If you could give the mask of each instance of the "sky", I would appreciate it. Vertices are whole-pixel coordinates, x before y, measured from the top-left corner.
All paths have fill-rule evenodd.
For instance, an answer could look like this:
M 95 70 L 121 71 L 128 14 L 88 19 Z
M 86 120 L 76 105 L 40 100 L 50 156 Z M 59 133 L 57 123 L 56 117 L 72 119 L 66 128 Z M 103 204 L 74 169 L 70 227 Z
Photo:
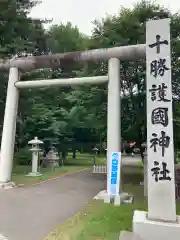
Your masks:
M 65 23 L 69 21 L 74 25 L 78 26 L 81 32 L 90 35 L 92 28 L 92 21 L 95 19 L 100 19 L 106 16 L 106 14 L 117 14 L 121 6 L 126 7 L 132 7 L 136 1 L 132 0 L 74 0 L 42 0 L 42 3 L 32 9 L 32 11 L 30 15 L 34 18 L 53 19 L 53 24 Z M 176 0 L 158 0 L 157 2 L 162 5 L 170 9 L 175 13 L 180 7 L 180 1 Z M 48 25 L 44 27 L 48 28 Z

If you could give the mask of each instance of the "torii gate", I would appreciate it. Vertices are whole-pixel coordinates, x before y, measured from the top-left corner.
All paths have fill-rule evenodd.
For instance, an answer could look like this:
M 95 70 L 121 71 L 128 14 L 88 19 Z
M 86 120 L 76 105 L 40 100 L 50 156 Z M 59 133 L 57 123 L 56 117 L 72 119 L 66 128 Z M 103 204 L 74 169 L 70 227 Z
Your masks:
M 120 113 L 121 109 L 120 98 L 120 60 L 129 60 L 145 58 L 145 44 L 142 45 L 126 46 L 103 49 L 87 50 L 89 51 L 63 53 L 45 56 L 30 56 L 26 57 L 0 60 L 0 69 L 9 70 L 9 77 L 4 117 L 4 121 L 2 134 L 1 147 L 0 174 L 0 183 L 4 185 L 6 183 L 11 182 L 11 178 L 13 161 L 16 126 L 16 119 L 19 95 L 19 90 L 26 88 L 33 88 L 62 86 L 71 85 L 94 84 L 99 84 L 108 83 L 108 105 L 107 120 L 108 124 L 107 129 L 107 156 L 112 152 L 121 152 L 120 145 L 121 134 L 119 130 L 120 128 Z M 78 61 L 99 61 L 102 60 L 108 60 L 108 76 L 100 76 L 77 78 L 45 80 L 20 81 L 20 72 L 30 71 L 36 69 L 44 68 L 59 67 L 63 64 L 72 64 Z

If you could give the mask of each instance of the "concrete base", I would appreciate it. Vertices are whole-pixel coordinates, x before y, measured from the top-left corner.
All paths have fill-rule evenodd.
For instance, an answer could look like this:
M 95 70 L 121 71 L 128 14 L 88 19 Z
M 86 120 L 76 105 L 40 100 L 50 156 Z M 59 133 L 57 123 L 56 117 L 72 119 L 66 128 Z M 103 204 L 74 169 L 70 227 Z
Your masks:
M 131 204 L 133 201 L 133 196 L 128 194 L 129 193 L 120 193 L 119 195 L 115 196 L 110 196 L 107 192 L 106 190 L 102 190 L 104 191 L 100 191 L 93 199 L 99 200 L 103 200 L 105 204 L 106 203 L 111 203 L 111 202 L 115 204 L 113 205 L 121 205 L 119 204 L 124 203 Z
M 103 190 L 99 192 L 93 199 L 98 200 L 104 200 L 108 195 L 107 196 L 107 191 L 105 190 Z
M 1 234 L 0 235 L 0 240 L 9 240 Z
M 147 214 L 147 212 L 141 211 L 136 211 L 134 212 L 133 221 L 133 233 L 137 235 L 143 240 L 161 240 L 159 239 L 167 240 L 171 240 L 169 239 L 175 240 L 179 240 L 180 238 L 180 216 L 177 216 L 177 223 L 160 222 L 156 221 L 151 221 L 146 218 Z
M 103 198 L 100 200 L 104 200 L 104 203 L 110 203 L 111 201 L 111 196 L 107 194 L 105 194 Z
M 25 176 L 31 177 L 35 177 L 42 176 L 42 174 L 38 172 L 32 172 L 30 173 L 29 173 Z
M 135 234 L 131 232 L 125 231 L 121 231 L 119 238 L 119 240 L 142 240 L 140 237 Z
M 9 182 L 5 183 L 4 182 L 0 182 L 0 189 L 10 189 L 16 187 L 18 186 L 13 182 Z
M 122 196 L 120 195 L 116 195 L 118 196 L 114 196 L 114 205 L 116 206 L 120 205 L 122 200 Z

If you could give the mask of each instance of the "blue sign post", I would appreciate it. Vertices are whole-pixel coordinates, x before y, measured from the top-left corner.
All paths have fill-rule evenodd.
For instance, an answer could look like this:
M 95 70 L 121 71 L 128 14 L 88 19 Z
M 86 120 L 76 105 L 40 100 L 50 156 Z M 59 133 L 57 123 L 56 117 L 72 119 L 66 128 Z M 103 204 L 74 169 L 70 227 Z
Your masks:
M 108 188 L 107 186 L 108 194 L 111 195 L 117 195 L 119 194 L 120 180 L 120 173 L 121 157 L 121 153 L 119 152 L 112 152 L 110 156 L 109 157 L 109 167 L 108 172 Z

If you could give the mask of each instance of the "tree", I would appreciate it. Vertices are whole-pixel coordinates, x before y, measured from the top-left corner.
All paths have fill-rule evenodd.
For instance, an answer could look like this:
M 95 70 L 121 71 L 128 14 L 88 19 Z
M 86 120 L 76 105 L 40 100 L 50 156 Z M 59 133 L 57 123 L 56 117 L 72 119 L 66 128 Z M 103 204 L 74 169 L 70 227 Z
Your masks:
M 17 54 L 19 54 L 23 52 L 28 52 L 32 53 L 35 49 L 36 43 L 33 39 L 32 32 L 33 30 L 35 33 L 35 29 L 36 25 L 41 23 L 39 20 L 35 21 L 30 18 L 27 16 L 30 11 L 38 2 L 37 0 L 22 0 L 24 1 L 16 0 L 11 0 L 7 1 L 1 1 L 0 4 L 1 11 L 0 16 L 0 28 L 1 40 L 0 55 L 6 57 L 11 57 Z
M 40 34 L 42 38 L 43 36 L 43 29 L 41 33 L 39 33 L 36 28 L 37 24 L 42 26 L 40 20 L 33 20 L 27 16 L 32 7 L 39 3 L 38 1 L 32 0 L 21 1 L 17 0 L 10 0 L 8 1 L 1 1 L 0 4 L 1 11 L 0 16 L 0 32 L 1 36 L 0 55 L 1 58 L 10 58 L 13 56 L 20 56 L 25 53 L 29 53 L 33 54 L 40 45 L 42 45 L 43 38 L 41 41 L 38 41 Z M 1 82 L 0 106 L 1 116 L 0 121 L 1 131 L 2 129 L 2 125 L 4 112 L 4 108 L 6 95 L 6 91 L 8 75 L 6 72 L 1 72 Z M 18 123 L 22 122 L 19 116 Z
M 179 44 L 180 16 L 178 13 L 174 14 L 155 3 L 147 1 L 142 1 L 134 5 L 134 9 L 122 8 L 117 16 L 108 16 L 100 21 L 95 21 L 93 33 L 91 40 L 91 48 L 102 48 L 115 46 L 128 45 L 141 44 L 145 43 L 145 25 L 147 20 L 164 18 L 169 17 L 171 18 L 172 39 L 172 45 L 173 49 L 172 53 L 173 83 L 173 91 L 174 97 L 179 98 L 179 53 Z M 136 62 L 132 61 L 121 62 L 121 82 L 122 96 L 126 96 L 128 92 L 129 98 L 122 99 L 122 136 L 127 139 L 135 140 L 139 146 L 146 140 L 146 114 L 145 93 L 146 89 L 145 62 L 141 60 Z M 97 69 L 93 65 L 93 71 L 100 73 L 107 73 L 107 64 L 102 61 Z M 105 105 L 105 101 L 101 104 Z
M 31 90 L 24 91 L 22 94 L 20 110 L 21 110 L 23 120 L 21 135 L 21 147 L 27 142 L 27 138 L 36 134 L 43 139 L 52 138 L 57 138 L 62 143 L 67 138 L 73 138 L 72 128 L 74 127 L 74 122 L 70 117 L 72 114 L 74 105 L 73 105 L 68 97 L 73 90 L 70 86 L 65 88 L 41 89 L 31 91 Z M 79 50 L 86 38 L 79 32 L 77 28 L 68 23 L 67 25 L 53 26 L 43 35 L 46 42 L 45 46 L 49 49 L 49 52 L 57 52 L 72 51 Z M 23 80 L 32 79 L 41 79 L 45 78 L 49 79 L 58 78 L 64 78 L 76 76 L 79 69 L 79 63 L 72 70 L 69 66 L 65 66 L 61 68 L 52 69 L 44 70 L 38 70 L 28 73 L 23 76 Z

